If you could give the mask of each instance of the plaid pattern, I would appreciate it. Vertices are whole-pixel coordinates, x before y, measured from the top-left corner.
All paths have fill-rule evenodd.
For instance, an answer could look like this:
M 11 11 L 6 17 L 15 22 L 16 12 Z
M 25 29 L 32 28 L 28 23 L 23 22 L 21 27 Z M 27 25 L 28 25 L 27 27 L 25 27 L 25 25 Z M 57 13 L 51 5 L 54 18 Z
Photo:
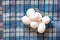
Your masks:
M 60 7 L 59 3 L 60 5 L 59 0 L 0 0 L 0 40 L 60 40 L 60 26 L 59 28 L 60 24 L 59 26 L 60 22 Z M 32 7 L 33 8 L 37 8 L 41 10 L 44 14 L 45 15 L 46 15 L 50 16 L 52 20 L 50 21 L 52 22 L 47 25 L 46 26 L 47 29 L 46 30 L 43 34 L 41 34 L 28 27 L 25 26 L 27 25 L 24 25 L 21 21 L 21 17 L 25 15 L 27 10 L 28 9 Z

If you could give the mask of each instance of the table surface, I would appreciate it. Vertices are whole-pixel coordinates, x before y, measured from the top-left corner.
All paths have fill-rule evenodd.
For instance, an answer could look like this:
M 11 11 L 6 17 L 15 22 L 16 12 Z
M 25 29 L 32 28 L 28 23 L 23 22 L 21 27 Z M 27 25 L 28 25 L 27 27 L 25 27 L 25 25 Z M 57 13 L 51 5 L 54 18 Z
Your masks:
M 0 40 L 60 40 L 60 0 L 0 0 Z M 46 15 L 47 15 L 51 18 L 51 22 L 47 25 L 46 26 L 46 31 L 43 33 L 42 34 L 37 32 L 28 26 L 24 25 L 21 21 L 21 17 L 25 16 L 26 15 L 26 11 L 30 8 L 36 8 L 42 11 L 43 13 L 41 14 Z

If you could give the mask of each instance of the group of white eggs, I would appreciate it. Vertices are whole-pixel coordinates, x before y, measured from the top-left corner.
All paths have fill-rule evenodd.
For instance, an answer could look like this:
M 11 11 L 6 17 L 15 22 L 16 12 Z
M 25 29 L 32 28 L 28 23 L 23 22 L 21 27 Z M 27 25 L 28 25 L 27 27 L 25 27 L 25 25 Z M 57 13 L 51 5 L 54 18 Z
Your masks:
M 42 17 L 41 13 L 39 12 L 34 12 L 36 11 L 32 8 L 31 8 L 27 10 L 26 15 L 27 16 L 24 16 L 21 18 L 22 22 L 26 25 L 31 25 L 29 26 L 33 28 L 34 29 L 38 29 L 36 30 L 40 33 L 43 33 L 44 32 L 46 28 L 45 24 L 48 24 L 49 23 L 51 19 L 47 16 Z

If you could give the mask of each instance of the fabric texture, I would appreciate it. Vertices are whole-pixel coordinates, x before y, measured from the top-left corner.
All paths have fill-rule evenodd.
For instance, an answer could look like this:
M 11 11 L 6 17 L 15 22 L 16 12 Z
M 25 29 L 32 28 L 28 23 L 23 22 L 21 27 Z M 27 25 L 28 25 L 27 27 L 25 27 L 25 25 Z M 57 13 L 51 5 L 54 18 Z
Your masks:
M 60 5 L 59 0 L 0 0 L 0 40 L 60 40 Z M 43 33 L 42 34 L 37 32 L 28 26 L 24 25 L 21 20 L 21 16 L 22 17 L 26 15 L 26 11 L 30 8 L 36 8 L 40 10 L 38 11 L 44 12 L 41 14 L 49 16 L 51 18 L 51 22 L 47 25 L 46 26 L 46 31 Z

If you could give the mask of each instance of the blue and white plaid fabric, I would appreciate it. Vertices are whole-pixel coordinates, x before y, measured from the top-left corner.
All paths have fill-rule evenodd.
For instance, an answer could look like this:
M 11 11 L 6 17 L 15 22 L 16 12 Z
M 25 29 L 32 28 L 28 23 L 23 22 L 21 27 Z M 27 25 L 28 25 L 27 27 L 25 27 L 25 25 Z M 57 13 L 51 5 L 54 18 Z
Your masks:
M 0 0 L 0 40 L 60 40 L 60 0 Z M 37 8 L 41 10 L 44 14 L 45 15 L 47 15 L 51 17 L 51 24 L 50 22 L 47 26 L 46 24 L 46 31 L 42 34 L 39 33 L 28 27 L 21 22 L 21 17 L 25 15 L 26 15 L 27 8 L 28 10 L 30 8 Z

